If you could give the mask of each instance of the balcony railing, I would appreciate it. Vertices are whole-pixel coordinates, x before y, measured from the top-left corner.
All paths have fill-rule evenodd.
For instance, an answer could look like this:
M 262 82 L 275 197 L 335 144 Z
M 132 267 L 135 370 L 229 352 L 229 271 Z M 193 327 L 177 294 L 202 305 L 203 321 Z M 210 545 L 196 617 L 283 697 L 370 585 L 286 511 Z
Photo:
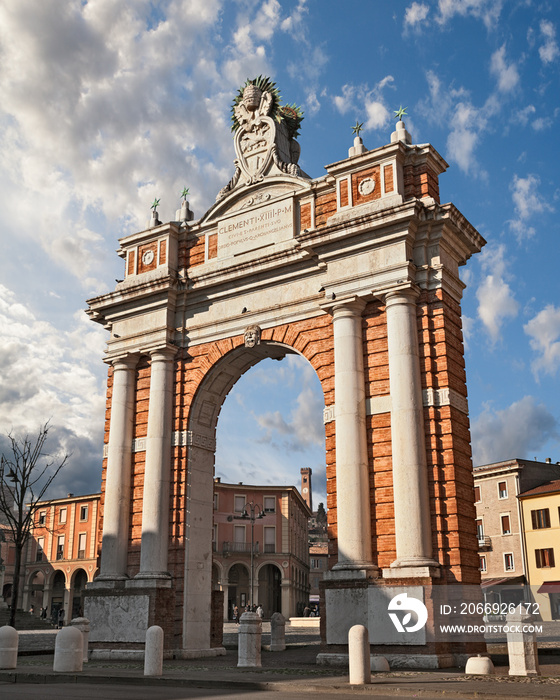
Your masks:
M 222 553 L 225 555 L 231 553 L 242 553 L 251 554 L 251 543 L 243 542 L 232 542 L 224 541 L 222 545 Z M 253 554 L 259 554 L 259 543 L 257 542 L 253 544 Z
M 492 543 L 491 538 L 488 536 L 483 536 L 478 538 L 478 546 L 480 550 L 491 549 Z

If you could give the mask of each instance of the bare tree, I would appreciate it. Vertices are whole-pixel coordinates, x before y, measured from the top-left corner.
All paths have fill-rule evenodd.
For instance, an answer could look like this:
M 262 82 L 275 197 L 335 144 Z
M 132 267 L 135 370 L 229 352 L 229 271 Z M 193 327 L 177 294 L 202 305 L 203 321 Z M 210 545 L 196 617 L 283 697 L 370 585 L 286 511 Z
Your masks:
M 19 585 L 23 550 L 31 535 L 35 513 L 42 498 L 68 459 L 68 454 L 60 460 L 52 458 L 44 452 L 45 445 L 50 428 L 49 421 L 39 428 L 37 436 L 31 438 L 27 435 L 23 438 L 15 437 L 11 432 L 7 435 L 9 442 L 11 454 L 1 456 L 0 469 L 0 513 L 8 526 L 15 549 L 15 559 L 12 589 L 11 610 L 9 625 L 14 626 L 19 594 Z

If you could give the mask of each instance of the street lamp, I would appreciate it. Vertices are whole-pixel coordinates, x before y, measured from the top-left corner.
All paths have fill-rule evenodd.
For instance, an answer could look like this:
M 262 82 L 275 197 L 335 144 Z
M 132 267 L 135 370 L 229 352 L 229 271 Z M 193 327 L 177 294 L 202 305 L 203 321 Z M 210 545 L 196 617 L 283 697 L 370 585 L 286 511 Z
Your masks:
M 251 539 L 250 562 L 250 609 L 253 605 L 254 581 L 254 524 L 257 519 L 262 519 L 266 514 L 261 505 L 252 501 L 246 504 L 242 510 L 242 515 L 234 516 L 235 519 L 245 520 L 249 519 L 251 524 Z

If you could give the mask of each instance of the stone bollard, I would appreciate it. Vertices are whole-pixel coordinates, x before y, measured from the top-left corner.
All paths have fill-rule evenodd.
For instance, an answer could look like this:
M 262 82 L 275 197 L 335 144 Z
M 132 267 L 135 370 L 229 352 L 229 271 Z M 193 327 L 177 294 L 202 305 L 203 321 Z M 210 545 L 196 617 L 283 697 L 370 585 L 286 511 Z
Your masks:
M 469 675 L 492 675 L 495 671 L 492 660 L 488 657 L 479 654 L 475 657 L 470 657 L 467 661 L 465 669 L 465 673 Z
M 238 639 L 238 667 L 261 667 L 261 647 L 262 623 L 257 613 L 247 612 L 241 615 L 239 626 Z
M 161 676 L 163 672 L 163 661 L 164 633 L 161 627 L 155 625 L 148 628 L 146 635 L 144 665 L 144 676 Z
M 371 656 L 370 664 L 370 668 L 372 672 L 378 672 L 376 673 L 385 672 L 390 672 L 390 666 L 386 657 L 380 655 Z
M 88 663 L 88 644 L 89 640 L 90 624 L 88 619 L 84 617 L 79 617 L 71 620 L 70 625 L 77 628 L 82 634 L 83 638 L 83 663 Z
M 63 628 L 56 634 L 55 650 L 53 668 L 54 672 L 81 672 L 83 668 L 83 635 L 77 627 L 68 626 Z
M 515 612 L 508 614 L 506 618 L 507 629 L 507 642 L 509 662 L 509 675 L 526 676 L 535 676 L 540 675 L 540 671 L 538 659 L 538 649 L 535 631 L 525 631 L 528 627 L 533 628 L 533 616 L 522 611 L 516 608 Z
M 0 669 L 15 669 L 17 666 L 18 644 L 18 632 L 12 627 L 7 625 L 0 628 Z
M 349 658 L 349 680 L 350 684 L 367 684 L 371 683 L 371 670 L 370 653 L 369 636 L 367 628 L 362 625 L 355 625 L 350 628 L 348 636 Z
M 283 651 L 286 649 L 285 634 L 285 620 L 281 613 L 277 612 L 271 616 L 271 636 L 270 651 Z

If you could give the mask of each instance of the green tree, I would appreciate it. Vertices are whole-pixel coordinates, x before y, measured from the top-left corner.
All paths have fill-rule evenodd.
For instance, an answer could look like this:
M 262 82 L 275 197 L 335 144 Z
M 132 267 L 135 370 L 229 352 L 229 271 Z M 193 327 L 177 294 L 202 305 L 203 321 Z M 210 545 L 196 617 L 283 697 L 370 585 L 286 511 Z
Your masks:
M 67 462 L 69 455 L 65 455 L 62 459 L 51 458 L 44 450 L 50 427 L 49 421 L 39 428 L 38 434 L 34 437 L 18 438 L 11 433 L 7 435 L 9 447 L 1 456 L 0 467 L 0 514 L 8 527 L 8 532 L 15 547 L 15 557 L 10 619 L 9 626 L 14 626 L 18 602 L 23 551 L 31 535 L 34 518 L 39 503 L 58 474 Z

